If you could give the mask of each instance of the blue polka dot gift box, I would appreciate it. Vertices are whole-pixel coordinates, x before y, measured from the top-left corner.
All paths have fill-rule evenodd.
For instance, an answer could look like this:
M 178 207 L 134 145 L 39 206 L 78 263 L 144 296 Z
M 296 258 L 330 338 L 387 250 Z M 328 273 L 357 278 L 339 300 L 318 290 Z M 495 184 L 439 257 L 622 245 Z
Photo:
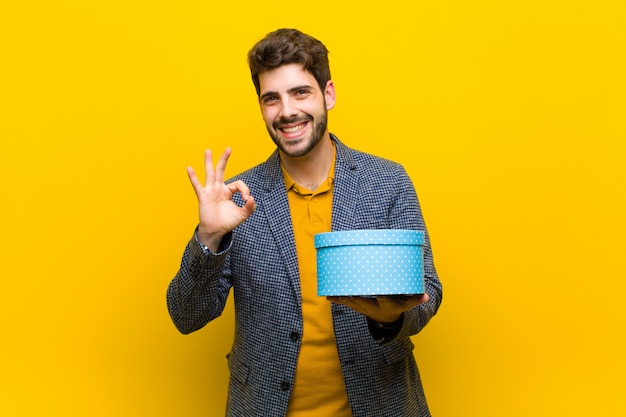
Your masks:
M 356 296 L 424 294 L 423 259 L 424 232 L 413 230 L 352 230 L 316 234 L 314 238 L 317 262 L 318 296 Z

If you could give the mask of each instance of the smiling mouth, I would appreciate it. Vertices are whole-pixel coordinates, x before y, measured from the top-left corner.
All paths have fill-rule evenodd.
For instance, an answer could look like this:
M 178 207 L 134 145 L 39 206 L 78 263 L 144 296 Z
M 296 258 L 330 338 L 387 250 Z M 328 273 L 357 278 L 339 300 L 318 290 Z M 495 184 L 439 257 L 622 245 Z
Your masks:
M 296 133 L 304 129 L 305 128 L 307 123 L 306 122 L 296 126 L 279 128 L 279 129 L 285 133 L 290 134 Z

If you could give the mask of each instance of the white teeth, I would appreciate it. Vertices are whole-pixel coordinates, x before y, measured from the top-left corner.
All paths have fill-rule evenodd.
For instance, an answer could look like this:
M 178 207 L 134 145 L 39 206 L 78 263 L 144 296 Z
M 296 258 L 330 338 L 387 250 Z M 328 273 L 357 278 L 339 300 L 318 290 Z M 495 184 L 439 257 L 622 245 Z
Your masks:
M 304 124 L 289 128 L 283 128 L 282 130 L 286 133 L 294 133 L 299 131 L 303 129 L 305 125 Z

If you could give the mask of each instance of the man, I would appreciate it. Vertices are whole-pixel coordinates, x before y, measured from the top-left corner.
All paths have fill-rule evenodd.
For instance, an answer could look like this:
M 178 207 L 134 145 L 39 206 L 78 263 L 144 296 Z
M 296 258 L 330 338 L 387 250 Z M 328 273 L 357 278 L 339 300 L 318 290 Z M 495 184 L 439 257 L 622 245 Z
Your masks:
M 314 233 L 356 229 L 426 229 L 414 188 L 404 169 L 398 164 L 348 148 L 327 129 L 327 113 L 335 104 L 335 87 L 331 80 L 326 48 L 321 42 L 297 30 L 281 29 L 267 35 L 247 55 L 266 129 L 278 148 L 265 162 L 224 183 L 224 173 L 231 151 L 227 148 L 214 167 L 211 150 L 205 153 L 206 182 L 202 185 L 191 167 L 187 170 L 199 203 L 199 225 L 186 248 L 179 272 L 168 287 L 167 300 L 171 317 L 182 334 L 196 331 L 221 314 L 232 287 L 235 301 L 235 338 L 228 360 L 231 373 L 226 415 L 248 417 L 265 416 L 388 416 L 430 416 L 412 350 L 411 335 L 418 333 L 437 312 L 443 292 L 434 266 L 428 236 L 424 247 L 425 295 L 394 297 L 317 297 Z

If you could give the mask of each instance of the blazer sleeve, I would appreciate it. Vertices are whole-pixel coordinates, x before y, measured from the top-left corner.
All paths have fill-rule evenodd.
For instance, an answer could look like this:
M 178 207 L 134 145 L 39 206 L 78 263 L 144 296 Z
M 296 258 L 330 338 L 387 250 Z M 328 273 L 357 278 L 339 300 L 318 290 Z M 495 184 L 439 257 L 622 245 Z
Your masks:
M 197 229 L 192 238 L 188 243 L 184 252 L 179 270 L 168 286 L 166 298 L 169 314 L 177 329 L 185 335 L 200 329 L 208 323 L 222 314 L 232 283 L 230 277 L 228 265 L 228 256 L 232 243 L 232 233 L 227 234 L 223 239 L 217 253 L 213 253 L 198 240 Z
M 428 302 L 417 306 L 404 314 L 402 326 L 394 339 L 408 337 L 421 331 L 437 312 L 442 301 L 442 285 L 439 279 L 434 263 L 430 240 L 414 185 L 402 165 L 396 165 L 397 171 L 395 175 L 398 181 L 390 209 L 389 219 L 391 228 L 406 229 L 415 229 L 425 231 L 424 258 L 424 276 L 425 290 L 430 298 Z

